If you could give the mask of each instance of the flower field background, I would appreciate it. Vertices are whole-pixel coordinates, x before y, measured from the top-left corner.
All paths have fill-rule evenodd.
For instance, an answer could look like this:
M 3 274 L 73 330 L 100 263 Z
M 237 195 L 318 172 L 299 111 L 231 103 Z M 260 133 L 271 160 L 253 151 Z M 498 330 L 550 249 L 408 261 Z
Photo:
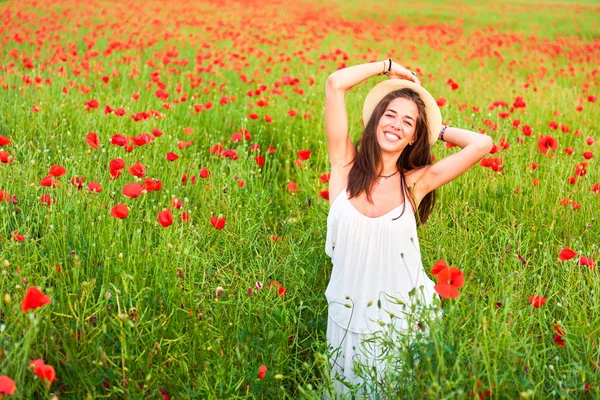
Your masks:
M 323 120 L 325 80 L 332 71 L 344 66 L 390 58 L 417 72 L 423 85 L 437 98 L 447 124 L 490 134 L 495 144 L 490 155 L 457 180 L 440 189 L 440 199 L 428 223 L 419 230 L 424 264 L 429 271 L 440 258 L 465 273 L 459 297 L 443 300 L 443 318 L 426 324 L 420 344 L 395 343 L 392 358 L 403 368 L 373 388 L 373 396 L 393 398 L 596 398 L 600 393 L 600 158 L 600 44 L 598 3 L 500 1 L 484 7 L 476 2 L 417 2 L 389 7 L 380 2 L 254 1 L 21 1 L 0 2 L 0 312 L 0 394 L 15 398 L 318 398 L 333 387 L 327 373 L 325 290 L 332 266 L 324 251 L 328 191 L 328 162 Z M 378 77 L 347 93 L 352 138 L 360 137 L 362 100 Z M 457 150 L 438 142 L 433 149 L 437 159 Z

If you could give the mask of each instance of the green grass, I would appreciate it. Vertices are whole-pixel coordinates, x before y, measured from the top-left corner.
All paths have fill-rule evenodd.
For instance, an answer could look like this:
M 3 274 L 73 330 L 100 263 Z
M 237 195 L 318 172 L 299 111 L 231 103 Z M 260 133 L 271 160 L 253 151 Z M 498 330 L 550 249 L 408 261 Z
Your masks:
M 485 130 L 499 147 L 503 138 L 511 145 L 491 156 L 503 158 L 501 173 L 478 166 L 439 190 L 439 201 L 428 223 L 418 229 L 425 269 L 441 258 L 463 270 L 467 279 L 458 299 L 444 302 L 442 319 L 432 321 L 419 314 L 410 319 L 427 325 L 427 333 L 415 332 L 419 340 L 387 341 L 395 368 L 384 384 L 370 388 L 380 398 L 470 398 L 489 389 L 498 398 L 594 398 L 600 394 L 599 270 L 578 266 L 579 257 L 563 262 L 557 256 L 564 247 L 600 262 L 599 196 L 589 189 L 599 181 L 598 100 L 589 103 L 587 96 L 598 95 L 597 6 L 592 2 L 520 2 L 412 3 L 387 9 L 377 2 L 294 3 L 294 13 L 283 3 L 216 4 L 101 2 L 104 8 L 76 0 L 48 3 L 46 9 L 28 1 L 0 5 L 0 54 L 0 136 L 9 137 L 14 163 L 0 165 L 0 188 L 16 198 L 16 203 L 0 201 L 0 290 L 0 372 L 17 382 L 16 398 L 85 398 L 162 398 L 161 389 L 175 398 L 316 398 L 331 391 L 325 337 L 327 306 L 324 294 L 331 271 L 331 261 L 324 251 L 328 202 L 318 195 L 328 186 L 319 179 L 329 169 L 323 122 L 325 78 L 338 67 L 389 57 L 418 71 L 430 93 L 448 100 L 442 111 L 444 122 L 470 130 Z M 162 189 L 131 199 L 120 194 L 125 184 L 140 180 L 127 172 L 137 160 L 146 166 L 147 177 L 161 180 Z M 352 139 L 360 137 L 360 108 L 376 77 L 347 93 Z M 129 152 L 109 143 L 115 133 L 133 137 L 159 128 L 165 134 Z M 23 314 L 20 305 L 27 287 L 37 286 L 53 300 L 49 305 Z M 55 367 L 58 380 L 48 389 L 26 366 L 35 358 Z M 54 163 L 67 168 L 58 188 L 42 187 L 40 182 Z M 560 145 L 552 157 L 542 155 L 536 146 L 539 134 L 555 136 Z M 120 156 L 128 166 L 117 180 L 110 180 L 108 162 Z M 219 157 L 208 150 L 217 143 L 237 151 L 238 160 Z M 173 210 L 173 225 L 163 229 L 156 215 L 166 207 Z M 571 185 L 567 180 L 583 160 L 588 163 L 587 174 Z M 117 203 L 128 204 L 129 216 L 122 221 L 109 215 Z M 553 343 L 553 324 L 566 329 L 565 348 Z M 501 119 L 498 113 L 507 111 L 519 95 L 528 105 Z M 151 109 L 165 115 L 136 122 L 130 116 Z M 165 102 L 154 96 L 160 85 L 150 77 L 155 70 L 169 97 Z M 214 229 L 208 218 L 222 214 L 228 218 L 223 230 Z M 101 146 L 93 150 L 84 141 L 88 132 L 97 132 Z M 230 136 L 244 128 L 253 138 L 232 144 Z M 527 300 L 534 295 L 544 295 L 549 301 L 537 309 Z M 433 148 L 437 159 L 455 152 L 439 143 Z M 534 130 L 529 138 L 511 123 L 517 119 Z M 311 149 L 311 159 L 296 165 L 300 149 Z M 85 186 L 93 180 L 102 184 L 102 193 L 90 193 Z M 103 113 L 106 105 L 127 110 L 124 116 Z M 548 127 L 551 120 L 569 127 L 568 134 Z M 78 175 L 86 179 L 81 191 L 68 181 Z M 211 101 L 214 107 L 197 114 L 193 106 Z M 282 297 L 270 285 L 277 281 L 288 290 Z M 84 101 L 99 101 L 99 108 L 86 111 Z M 263 85 L 268 89 L 256 97 L 246 93 Z M 170 206 L 173 196 L 183 201 L 181 210 Z M 264 379 L 256 377 L 261 364 L 269 368 Z M 39 200 L 46 193 L 55 201 L 49 207 Z M 180 159 L 169 163 L 164 155 L 172 150 Z M 210 179 L 197 176 L 203 166 L 211 171 Z M 495 101 L 505 101 L 509 107 L 488 109 Z M 559 204 L 565 196 L 582 207 Z M 254 160 L 260 153 L 266 159 L 263 169 Z M 289 181 L 298 184 L 296 193 L 286 190 Z M 33 69 L 26 68 L 23 56 L 33 59 Z M 26 237 L 24 242 L 13 241 L 15 231 Z M 448 78 L 460 84 L 454 92 L 447 83 Z M 181 151 L 178 141 L 195 142 Z M 582 157 L 584 150 L 595 153 L 590 161 Z M 268 107 L 257 107 L 257 99 L 268 100 Z M 297 86 L 286 85 L 290 77 L 299 79 Z M 237 99 L 220 106 L 223 96 Z M 189 222 L 182 222 L 182 211 L 189 213 Z

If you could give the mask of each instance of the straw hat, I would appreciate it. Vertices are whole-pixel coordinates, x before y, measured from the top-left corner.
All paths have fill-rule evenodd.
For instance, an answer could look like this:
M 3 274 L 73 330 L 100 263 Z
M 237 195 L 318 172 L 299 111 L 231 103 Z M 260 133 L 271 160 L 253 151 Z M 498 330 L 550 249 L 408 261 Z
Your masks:
M 430 93 L 420 85 L 410 81 L 402 79 L 388 79 L 374 86 L 369 92 L 364 102 L 363 111 L 363 119 L 365 126 L 370 118 L 373 111 L 380 102 L 387 94 L 400 89 L 408 88 L 416 92 L 423 101 L 425 105 L 425 109 L 427 116 L 427 121 L 430 133 L 430 144 L 433 145 L 437 139 L 442 127 L 442 118 L 441 113 L 436 101 Z

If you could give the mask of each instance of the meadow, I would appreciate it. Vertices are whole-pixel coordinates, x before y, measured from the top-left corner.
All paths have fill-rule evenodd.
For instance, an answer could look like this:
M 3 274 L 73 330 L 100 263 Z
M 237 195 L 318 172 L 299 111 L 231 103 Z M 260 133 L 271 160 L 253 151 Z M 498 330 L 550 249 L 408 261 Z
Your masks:
M 445 123 L 490 135 L 495 144 L 490 154 L 463 176 L 438 190 L 439 200 L 428 222 L 419 228 L 422 258 L 428 272 L 440 258 L 463 271 L 466 280 L 458 298 L 439 300 L 444 316 L 434 322 L 415 314 L 414 340 L 390 341 L 392 374 L 371 387 L 374 398 L 597 398 L 600 394 L 600 157 L 600 40 L 597 2 L 499 1 L 494 3 L 425 1 L 394 5 L 371 1 L 188 1 L 23 0 L 0 2 L 0 395 L 9 398 L 141 398 L 154 399 L 239 398 L 318 398 L 332 391 L 325 335 L 328 308 L 324 294 L 332 266 L 325 252 L 328 164 L 323 118 L 325 80 L 340 67 L 390 58 L 418 73 L 422 84 L 436 97 Z M 362 101 L 378 77 L 348 92 L 347 103 L 352 139 L 360 138 Z M 436 159 L 452 154 L 457 148 L 438 142 L 433 149 Z

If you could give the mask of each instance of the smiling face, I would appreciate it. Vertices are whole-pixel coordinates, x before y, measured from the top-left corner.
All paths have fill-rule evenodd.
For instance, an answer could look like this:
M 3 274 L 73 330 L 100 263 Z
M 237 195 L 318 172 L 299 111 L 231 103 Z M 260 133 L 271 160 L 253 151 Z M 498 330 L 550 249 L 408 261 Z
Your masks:
M 382 152 L 399 153 L 408 145 L 414 142 L 415 138 L 416 126 L 419 113 L 417 106 L 413 101 L 402 97 L 397 97 L 389 103 L 379 121 L 376 134 L 378 143 Z

